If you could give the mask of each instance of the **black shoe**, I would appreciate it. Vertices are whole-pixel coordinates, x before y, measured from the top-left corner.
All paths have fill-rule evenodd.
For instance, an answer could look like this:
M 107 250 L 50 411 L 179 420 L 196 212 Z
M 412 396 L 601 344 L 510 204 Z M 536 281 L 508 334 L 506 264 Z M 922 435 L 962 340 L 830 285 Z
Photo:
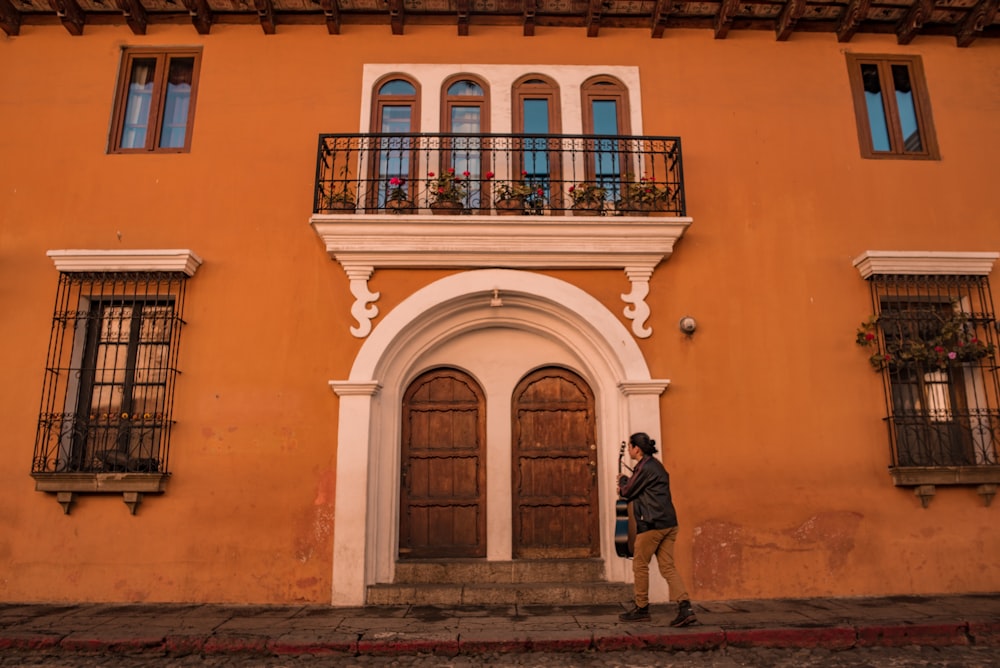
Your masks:
M 689 601 L 680 601 L 678 608 L 678 613 L 675 619 L 669 624 L 673 627 L 685 627 L 699 623 Z
M 651 619 L 648 606 L 641 607 L 634 605 L 632 609 L 619 615 L 619 621 L 648 621 Z

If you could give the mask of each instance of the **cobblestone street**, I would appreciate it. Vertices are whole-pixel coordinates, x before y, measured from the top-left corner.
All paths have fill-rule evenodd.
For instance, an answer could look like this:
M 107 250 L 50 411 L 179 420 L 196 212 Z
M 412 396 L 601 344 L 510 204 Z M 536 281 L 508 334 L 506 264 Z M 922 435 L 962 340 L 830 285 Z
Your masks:
M 484 666 L 504 666 L 524 668 L 578 667 L 583 668 L 656 668 L 674 666 L 690 668 L 732 668 L 737 667 L 794 668 L 994 668 L 1000 666 L 1000 648 L 963 646 L 941 647 L 908 646 L 899 648 L 861 648 L 839 651 L 812 649 L 731 648 L 700 652 L 674 652 L 642 650 L 565 653 L 488 653 L 483 655 L 450 657 L 432 655 L 348 657 L 344 656 L 254 657 L 237 654 L 172 656 L 68 653 L 55 652 L 7 651 L 0 653 L 0 665 L 4 668 L 26 667 L 47 668 L 149 668 L 153 667 L 260 668 L 470 668 Z

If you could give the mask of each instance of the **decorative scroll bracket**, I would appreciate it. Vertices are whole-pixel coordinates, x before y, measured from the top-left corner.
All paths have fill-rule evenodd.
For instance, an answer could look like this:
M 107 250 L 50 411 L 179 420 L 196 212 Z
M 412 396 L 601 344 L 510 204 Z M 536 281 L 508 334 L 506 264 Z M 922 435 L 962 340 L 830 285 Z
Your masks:
M 330 213 L 313 215 L 311 223 L 330 257 L 342 265 L 350 281 L 350 290 L 355 299 L 350 312 L 358 324 L 349 330 L 356 338 L 364 338 L 372 331 L 372 320 L 380 313 L 374 303 L 381 295 L 370 291 L 367 283 L 379 268 L 445 268 L 468 269 L 490 267 L 521 269 L 623 269 L 632 285 L 629 293 L 620 296 L 625 303 L 624 316 L 632 322 L 632 335 L 648 339 L 653 330 L 645 325 L 652 313 L 646 301 L 650 288 L 649 280 L 655 268 L 672 254 L 674 246 L 693 221 L 689 217 L 627 216 L 603 217 L 543 216 L 489 216 L 400 214 L 385 216 Z

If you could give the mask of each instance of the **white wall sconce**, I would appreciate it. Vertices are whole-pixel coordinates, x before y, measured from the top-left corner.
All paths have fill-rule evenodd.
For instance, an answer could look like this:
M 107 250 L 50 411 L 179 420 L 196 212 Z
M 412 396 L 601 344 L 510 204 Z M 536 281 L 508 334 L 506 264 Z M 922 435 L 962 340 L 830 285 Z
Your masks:
M 696 320 L 690 316 L 683 316 L 679 322 L 679 329 L 688 336 L 692 335 L 696 331 L 697 325 Z

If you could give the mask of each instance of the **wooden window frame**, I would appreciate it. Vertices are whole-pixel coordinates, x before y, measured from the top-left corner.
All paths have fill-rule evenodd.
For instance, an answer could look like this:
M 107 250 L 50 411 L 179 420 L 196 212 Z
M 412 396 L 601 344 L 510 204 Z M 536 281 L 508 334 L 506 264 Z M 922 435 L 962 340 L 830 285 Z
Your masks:
M 477 105 L 480 110 L 480 124 L 479 133 L 490 133 L 490 90 L 488 84 L 480 77 L 469 74 L 457 74 L 446 78 L 441 87 L 441 111 L 440 128 L 441 132 L 447 134 L 456 132 L 451 125 L 453 107 L 458 106 L 472 107 Z M 478 85 L 483 92 L 482 96 L 469 96 L 451 95 L 447 92 L 454 84 L 463 81 L 470 81 Z M 481 141 L 478 152 L 481 166 L 484 172 L 488 170 L 490 163 L 490 154 L 488 144 Z M 453 164 L 451 146 L 442 146 L 441 163 L 438 169 L 442 171 Z M 488 210 L 491 199 L 487 191 L 484 197 L 481 191 L 479 195 L 479 209 Z M 482 192 L 487 190 L 484 176 L 480 173 L 478 187 Z
M 862 157 L 868 159 L 897 159 L 940 160 L 940 155 L 933 124 L 929 95 L 920 56 L 903 55 L 877 55 L 847 53 L 846 58 Z M 886 82 L 892 83 L 891 67 L 901 65 L 908 68 L 917 126 L 923 146 L 921 151 L 906 151 L 902 132 L 899 112 L 892 86 L 885 86 Z M 883 93 L 883 108 L 890 140 L 890 151 L 876 151 L 874 147 L 861 69 L 864 64 L 877 66 Z
M 400 73 L 391 73 L 379 78 L 373 85 L 370 126 L 372 133 L 378 134 L 383 132 L 382 125 L 382 117 L 383 109 L 388 106 L 410 106 L 410 133 L 420 133 L 420 114 L 421 87 L 418 80 L 408 75 Z M 379 195 L 381 147 L 373 144 L 373 158 L 370 162 L 369 180 L 376 185 L 368 192 L 367 206 L 372 209 L 377 209 L 379 204 Z M 417 194 L 414 190 L 419 182 L 417 175 L 418 157 L 416 149 L 411 148 L 407 173 L 408 193 L 409 199 L 415 201 Z M 382 87 L 396 79 L 413 86 L 414 94 L 380 94 Z
M 525 131 L 524 127 L 523 102 L 527 99 L 546 99 L 549 103 L 548 116 L 549 124 L 548 135 L 557 135 L 562 133 L 562 119 L 559 84 L 553 78 L 537 73 L 530 73 L 517 78 L 512 85 L 512 130 L 515 135 L 523 135 Z M 565 195 L 558 186 L 565 180 L 562 171 L 561 151 L 556 151 L 548 156 L 550 162 L 549 169 L 550 191 L 548 195 L 549 205 L 555 208 L 562 208 Z M 514 162 L 511 173 L 513 178 L 525 170 L 523 150 L 514 150 Z M 537 80 L 543 83 L 532 83 Z
M 116 89 L 109 145 L 109 154 L 158 153 L 186 153 L 190 152 L 200 72 L 202 49 L 197 47 L 161 48 L 145 47 L 122 47 L 122 56 Z M 175 58 L 193 58 L 191 89 L 183 145 L 179 147 L 161 147 L 159 143 L 164 120 L 167 83 L 170 61 Z M 123 148 L 122 142 L 133 62 L 137 59 L 155 59 L 157 63 L 145 142 L 141 148 Z

